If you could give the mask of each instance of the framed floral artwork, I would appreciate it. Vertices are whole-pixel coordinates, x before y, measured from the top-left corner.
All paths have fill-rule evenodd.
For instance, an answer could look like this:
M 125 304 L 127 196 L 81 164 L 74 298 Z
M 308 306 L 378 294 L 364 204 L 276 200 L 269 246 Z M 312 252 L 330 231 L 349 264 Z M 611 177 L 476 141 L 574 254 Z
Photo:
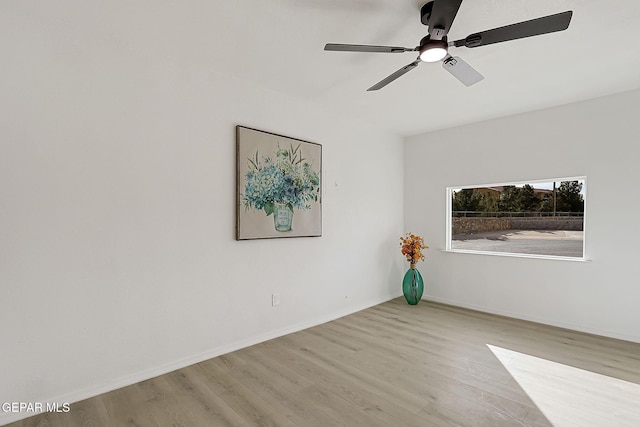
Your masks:
M 322 236 L 321 175 L 322 145 L 241 126 L 236 126 L 237 175 L 236 232 L 236 240 Z

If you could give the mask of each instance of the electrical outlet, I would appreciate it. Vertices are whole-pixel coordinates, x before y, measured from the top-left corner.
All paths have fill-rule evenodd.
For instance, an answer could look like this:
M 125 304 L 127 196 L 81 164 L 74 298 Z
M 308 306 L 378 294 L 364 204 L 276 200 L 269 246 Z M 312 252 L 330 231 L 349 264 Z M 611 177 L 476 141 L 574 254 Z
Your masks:
M 272 296 L 272 306 L 276 306 L 280 304 L 280 297 L 279 293 L 273 293 Z

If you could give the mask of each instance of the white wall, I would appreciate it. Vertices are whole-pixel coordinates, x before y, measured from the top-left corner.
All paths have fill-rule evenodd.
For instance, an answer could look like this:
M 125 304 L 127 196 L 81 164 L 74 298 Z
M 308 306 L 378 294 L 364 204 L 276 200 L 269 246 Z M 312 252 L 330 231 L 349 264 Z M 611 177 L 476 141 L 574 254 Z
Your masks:
M 405 151 L 405 227 L 423 234 L 431 247 L 428 261 L 422 268 L 426 288 L 424 298 L 593 333 L 640 342 L 640 298 L 638 249 L 640 242 L 640 228 L 637 218 L 640 206 L 636 183 L 640 150 L 638 145 L 640 90 L 623 94 L 406 138 Z M 587 175 L 586 256 L 591 262 L 578 262 L 519 258 L 445 252 L 446 187 Z
M 372 124 L 341 117 L 221 73 L 125 49 L 106 40 L 85 40 L 84 34 L 63 26 L 51 27 L 14 16 L 1 20 L 4 37 L 0 38 L 2 61 L 0 69 L 0 296 L 0 402 L 74 401 L 272 337 L 323 322 L 399 296 L 404 265 L 396 240 L 403 232 L 403 147 L 401 138 L 378 131 Z M 276 240 L 235 242 L 235 124 L 245 125 L 323 144 L 323 237 Z M 271 307 L 271 292 L 280 292 L 281 306 Z M 23 415 L 0 414 L 0 425 Z

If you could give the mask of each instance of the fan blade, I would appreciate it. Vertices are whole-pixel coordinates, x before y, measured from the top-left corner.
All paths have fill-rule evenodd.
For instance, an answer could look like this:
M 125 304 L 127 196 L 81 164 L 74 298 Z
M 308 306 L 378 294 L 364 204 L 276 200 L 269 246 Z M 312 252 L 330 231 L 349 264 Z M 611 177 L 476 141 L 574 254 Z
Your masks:
M 482 75 L 459 57 L 447 56 L 443 61 L 442 67 L 446 70 L 466 86 L 468 87 L 484 79 Z
M 324 50 L 327 51 L 337 51 L 360 52 L 387 53 L 400 53 L 404 52 L 415 51 L 415 48 L 410 48 L 391 46 L 362 45 L 346 44 L 334 44 L 330 43 L 325 45 Z
M 568 11 L 556 14 L 489 30 L 472 34 L 464 39 L 453 42 L 454 46 L 459 47 L 463 46 L 471 48 L 522 38 L 534 36 L 566 30 L 568 28 L 572 15 L 572 11 Z
M 434 1 L 429 21 L 429 33 L 432 40 L 440 40 L 447 35 L 463 0 L 436 0 Z
M 366 91 L 375 91 L 380 89 L 413 69 L 419 65 L 420 61 L 418 60 L 414 62 L 405 66 L 387 77 L 368 89 Z

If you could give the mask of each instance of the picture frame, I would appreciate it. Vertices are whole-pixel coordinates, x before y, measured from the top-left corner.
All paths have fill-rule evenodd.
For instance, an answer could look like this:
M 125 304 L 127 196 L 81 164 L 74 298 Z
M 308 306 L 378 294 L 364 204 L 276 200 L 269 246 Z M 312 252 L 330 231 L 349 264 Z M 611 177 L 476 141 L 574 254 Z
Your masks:
M 322 235 L 322 148 L 320 144 L 238 125 L 236 125 L 236 159 L 237 163 L 236 190 L 236 240 L 242 240 L 302 237 L 318 237 Z

